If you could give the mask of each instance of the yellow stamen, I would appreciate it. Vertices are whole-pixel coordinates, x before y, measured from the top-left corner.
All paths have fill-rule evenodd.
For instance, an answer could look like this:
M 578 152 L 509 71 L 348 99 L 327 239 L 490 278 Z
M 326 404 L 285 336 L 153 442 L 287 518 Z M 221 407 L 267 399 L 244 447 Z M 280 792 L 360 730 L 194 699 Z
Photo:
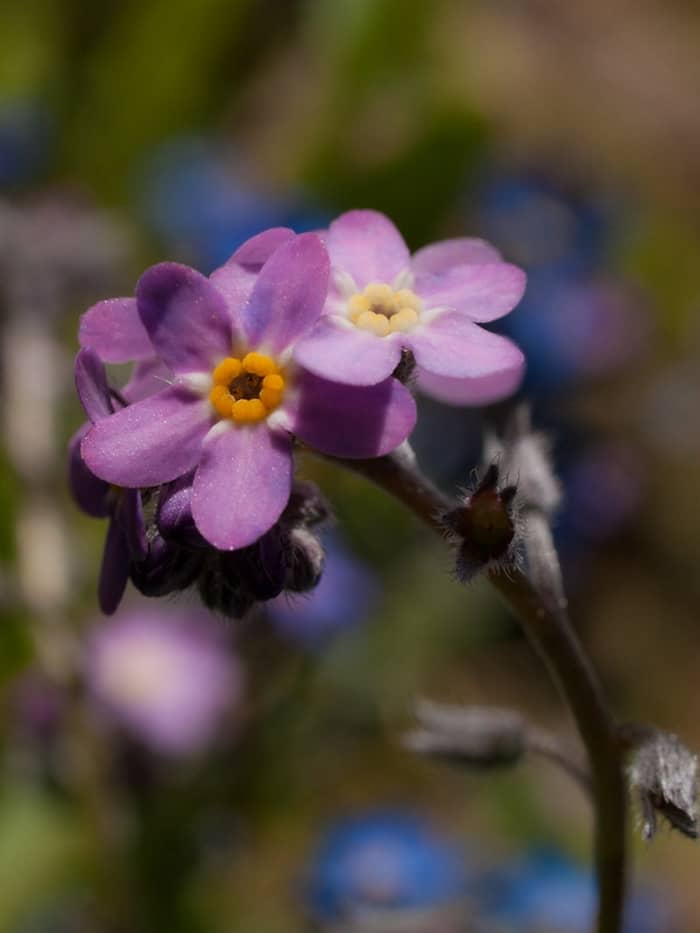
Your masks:
M 217 413 L 223 417 L 231 417 L 234 400 L 226 386 L 218 384 L 212 388 L 209 398 Z
M 418 320 L 418 312 L 411 307 L 404 307 L 389 319 L 390 328 L 392 332 L 405 332 L 411 330 Z
M 363 313 L 371 310 L 371 303 L 368 297 L 364 294 L 356 293 L 349 301 L 348 306 L 350 318 L 356 323 L 358 317 Z
M 394 300 L 394 293 L 392 289 L 388 284 L 380 283 L 370 283 L 364 290 L 365 295 L 372 305 L 379 306 L 392 307 Z
M 278 373 L 272 373 L 264 377 L 262 383 L 264 388 L 273 390 L 280 391 L 284 388 L 284 378 Z
M 240 360 L 236 358 L 227 357 L 214 369 L 213 378 L 215 384 L 224 386 L 228 386 L 232 380 L 240 375 L 242 370 L 242 365 Z
M 394 291 L 389 284 L 375 282 L 366 286 L 363 292 L 352 295 L 348 301 L 347 310 L 349 320 L 359 328 L 367 331 L 379 337 L 384 337 L 394 333 L 410 331 L 418 322 L 422 308 L 421 300 L 412 290 L 405 288 Z
M 213 371 L 213 386 L 209 395 L 210 402 L 218 415 L 223 418 L 230 418 L 237 424 L 251 424 L 265 419 L 281 402 L 285 385 L 284 377 L 280 373 L 277 363 L 269 356 L 255 352 L 249 352 L 241 359 L 227 356 Z
M 360 329 L 366 330 L 378 336 L 386 336 L 390 330 L 389 319 L 382 314 L 378 314 L 372 311 L 363 312 L 357 319 L 356 324 Z
M 242 360 L 243 369 L 247 372 L 263 377 L 276 372 L 277 367 L 274 361 L 268 356 L 255 352 L 249 352 Z
M 401 309 L 408 307 L 418 312 L 421 307 L 421 302 L 417 295 L 409 289 L 401 289 L 396 292 L 394 296 L 397 307 Z

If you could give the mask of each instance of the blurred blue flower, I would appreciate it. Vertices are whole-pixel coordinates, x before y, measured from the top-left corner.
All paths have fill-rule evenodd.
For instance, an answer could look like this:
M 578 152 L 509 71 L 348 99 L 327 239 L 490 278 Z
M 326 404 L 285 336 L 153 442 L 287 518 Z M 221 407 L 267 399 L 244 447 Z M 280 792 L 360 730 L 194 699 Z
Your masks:
M 357 560 L 341 543 L 337 537 L 329 536 L 325 542 L 325 561 L 321 580 L 312 591 L 302 594 L 285 593 L 268 603 L 270 616 L 276 628 L 291 639 L 311 647 L 322 646 L 334 634 L 364 621 L 374 609 L 379 595 L 379 583 L 366 565 Z
M 205 136 L 182 136 L 170 139 L 153 152 L 143 168 L 138 186 L 141 209 L 148 224 L 157 236 L 207 272 L 224 263 L 246 239 L 271 226 L 290 226 L 299 233 L 325 226 L 330 217 L 298 193 L 291 192 L 283 198 L 255 187 L 245 166 L 234 158 L 224 146 Z
M 564 857 L 555 850 L 544 848 L 532 852 L 513 864 L 491 874 L 484 880 L 484 917 L 498 929 L 517 930 L 521 933 L 587 933 L 591 929 L 596 909 L 596 893 L 592 875 Z M 624 927 L 625 933 L 671 933 L 670 916 L 661 901 L 649 891 L 636 892 L 629 900 Z
M 636 293 L 620 284 L 573 274 L 556 266 L 533 270 L 528 273 L 528 286 L 523 300 L 501 328 L 521 346 L 527 358 L 526 387 L 534 392 L 551 390 L 578 381 L 606 374 L 639 358 L 648 346 L 651 323 L 646 305 Z
M 44 104 L 32 97 L 12 97 L 0 100 L 0 187 L 8 187 L 25 183 L 34 179 L 46 166 L 49 159 L 53 130 L 51 115 Z
M 373 812 L 338 823 L 330 829 L 322 840 L 310 867 L 308 894 L 312 914 L 321 922 L 331 922 L 358 916 L 364 912 L 422 910 L 441 907 L 462 897 L 466 888 L 466 863 L 460 845 L 440 835 L 428 824 L 411 812 L 390 810 Z
M 557 529 L 588 542 L 597 543 L 618 533 L 635 514 L 641 505 L 646 481 L 646 473 L 641 453 L 619 442 L 599 442 L 585 447 L 564 469 L 562 478 L 565 490 L 563 513 Z
M 581 273 L 595 268 L 608 248 L 612 215 L 609 206 L 589 195 L 577 195 L 568 191 L 543 174 L 505 174 L 488 178 L 481 187 L 477 197 L 477 208 L 480 233 L 499 248 L 508 260 L 532 268 L 554 265 L 570 273 Z

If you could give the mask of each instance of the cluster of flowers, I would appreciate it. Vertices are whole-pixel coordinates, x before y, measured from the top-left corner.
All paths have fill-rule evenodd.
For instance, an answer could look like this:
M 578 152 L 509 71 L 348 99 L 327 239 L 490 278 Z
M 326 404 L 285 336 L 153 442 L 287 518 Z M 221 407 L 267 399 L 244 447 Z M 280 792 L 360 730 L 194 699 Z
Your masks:
M 431 244 L 412 255 L 391 220 L 374 211 L 354 211 L 341 215 L 325 232 L 297 235 L 287 228 L 273 228 L 248 240 L 209 278 L 186 266 L 167 262 L 149 268 L 138 282 L 135 297 L 101 301 L 81 317 L 76 386 L 88 420 L 71 442 L 71 484 L 77 502 L 90 515 L 110 518 L 100 585 L 100 603 L 107 614 L 117 607 L 129 576 L 146 595 L 159 595 L 196 584 L 207 605 L 237 616 L 258 599 L 269 599 L 285 589 L 304 591 L 319 581 L 323 555 L 311 530 L 325 516 L 323 502 L 313 489 L 293 483 L 293 449 L 296 444 L 339 458 L 371 458 L 388 454 L 407 439 L 416 421 L 416 408 L 404 374 L 422 391 L 451 404 L 484 404 L 509 395 L 520 384 L 525 359 L 514 343 L 479 326 L 509 312 L 523 296 L 525 275 L 482 240 L 458 239 Z M 131 380 L 119 391 L 110 386 L 104 364 L 135 362 Z

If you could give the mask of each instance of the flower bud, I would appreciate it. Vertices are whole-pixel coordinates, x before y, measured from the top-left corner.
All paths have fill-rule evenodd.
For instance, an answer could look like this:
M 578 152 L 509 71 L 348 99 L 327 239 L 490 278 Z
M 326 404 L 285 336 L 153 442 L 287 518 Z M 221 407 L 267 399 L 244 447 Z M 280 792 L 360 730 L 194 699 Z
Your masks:
M 676 736 L 650 727 L 627 724 L 621 731 L 622 740 L 633 749 L 628 771 L 630 785 L 638 794 L 641 810 L 643 838 L 651 840 L 657 831 L 657 815 L 662 816 L 671 827 L 694 839 L 698 837 L 697 816 L 697 798 L 698 758 L 683 745 Z
M 478 571 L 496 563 L 512 562 L 514 558 L 513 546 L 516 534 L 515 498 L 516 486 L 510 485 L 499 488 L 499 466 L 492 462 L 474 490 L 465 497 L 461 505 L 445 514 L 443 521 L 455 544 L 457 552 L 456 573 L 462 582 L 471 579 Z

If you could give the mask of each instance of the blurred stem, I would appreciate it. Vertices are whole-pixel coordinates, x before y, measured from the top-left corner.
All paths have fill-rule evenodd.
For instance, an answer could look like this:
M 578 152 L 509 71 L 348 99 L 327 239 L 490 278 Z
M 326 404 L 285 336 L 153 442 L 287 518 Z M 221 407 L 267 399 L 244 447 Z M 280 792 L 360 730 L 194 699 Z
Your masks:
M 518 566 L 489 572 L 489 580 L 518 617 L 531 643 L 543 659 L 557 687 L 570 708 L 588 755 L 595 815 L 595 858 L 599 895 L 597 933 L 620 933 L 623 916 L 626 881 L 626 823 L 627 801 L 621 754 L 616 725 L 603 693 L 596 673 L 571 625 L 563 593 L 541 593 Z M 423 476 L 409 447 L 405 445 L 391 455 L 375 459 L 334 461 L 374 482 L 400 501 L 433 530 L 444 536 L 441 516 L 455 504 Z M 537 527 L 538 534 L 544 534 L 543 527 Z

